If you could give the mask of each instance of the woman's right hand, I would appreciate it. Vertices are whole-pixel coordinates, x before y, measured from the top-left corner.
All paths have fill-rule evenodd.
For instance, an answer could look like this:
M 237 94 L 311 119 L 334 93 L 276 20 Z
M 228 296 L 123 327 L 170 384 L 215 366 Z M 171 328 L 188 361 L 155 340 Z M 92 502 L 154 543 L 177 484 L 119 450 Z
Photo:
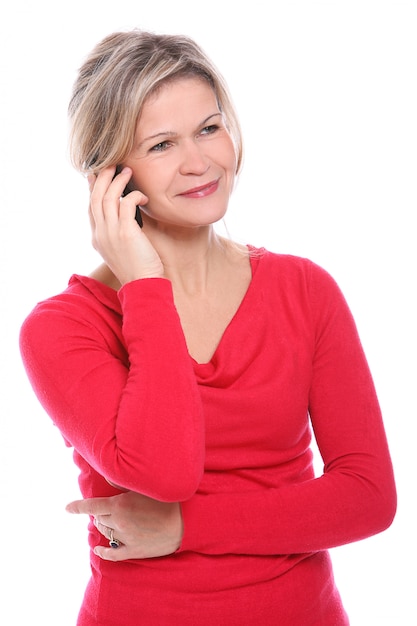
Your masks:
M 122 194 L 132 175 L 132 170 L 126 166 L 121 172 L 115 176 L 116 167 L 110 167 L 102 170 L 98 175 L 90 174 L 88 180 L 90 191 L 90 200 L 89 213 L 92 232 L 92 240 L 93 246 L 100 254 L 107 265 L 122 285 L 128 282 L 143 278 L 164 277 L 164 268 L 160 257 L 135 219 L 136 206 L 147 204 L 148 198 L 139 191 L 132 191 L 122 198 Z

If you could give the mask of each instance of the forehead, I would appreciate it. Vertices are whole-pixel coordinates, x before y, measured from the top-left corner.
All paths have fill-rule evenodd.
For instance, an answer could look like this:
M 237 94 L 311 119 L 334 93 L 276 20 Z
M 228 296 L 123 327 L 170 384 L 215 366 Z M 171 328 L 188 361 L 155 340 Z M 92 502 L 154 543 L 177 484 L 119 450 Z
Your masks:
M 205 116 L 212 115 L 219 111 L 216 95 L 210 84 L 202 78 L 194 77 L 184 77 L 171 80 L 163 84 L 147 98 L 143 106 L 138 122 L 138 129 L 154 125 L 183 120 L 193 121 L 206 118 Z

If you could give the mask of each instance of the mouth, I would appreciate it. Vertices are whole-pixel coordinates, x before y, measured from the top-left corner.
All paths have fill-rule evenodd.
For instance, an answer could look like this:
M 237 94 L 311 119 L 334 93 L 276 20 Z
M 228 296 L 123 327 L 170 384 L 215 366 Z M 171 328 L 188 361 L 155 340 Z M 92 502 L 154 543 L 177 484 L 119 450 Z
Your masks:
M 184 197 L 189 198 L 202 198 L 210 195 L 215 192 L 218 188 L 219 184 L 219 179 L 218 179 L 201 186 L 186 190 L 186 191 L 177 195 Z

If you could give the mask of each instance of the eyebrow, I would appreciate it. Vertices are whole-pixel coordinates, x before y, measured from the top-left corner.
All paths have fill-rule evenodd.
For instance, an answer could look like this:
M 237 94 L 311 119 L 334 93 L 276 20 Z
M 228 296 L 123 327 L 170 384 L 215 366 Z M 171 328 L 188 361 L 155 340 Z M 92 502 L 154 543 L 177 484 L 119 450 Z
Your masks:
M 138 145 L 140 148 L 145 142 L 152 141 L 160 137 L 171 137 L 176 135 L 177 133 L 170 131 L 158 131 L 158 132 L 143 139 Z M 211 119 L 218 116 L 222 116 L 222 112 L 217 112 L 210 115 L 201 122 L 197 127 L 201 127 L 205 125 Z

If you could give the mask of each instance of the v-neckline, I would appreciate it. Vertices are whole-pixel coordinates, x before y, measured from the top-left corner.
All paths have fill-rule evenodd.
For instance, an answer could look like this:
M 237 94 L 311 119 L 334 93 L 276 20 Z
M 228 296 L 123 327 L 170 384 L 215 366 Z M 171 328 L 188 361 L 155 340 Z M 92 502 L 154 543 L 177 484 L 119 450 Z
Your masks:
M 251 270 L 251 278 L 247 288 L 233 316 L 225 327 L 217 344 L 209 360 L 203 362 L 197 361 L 190 353 L 189 355 L 195 369 L 199 370 L 203 370 L 208 367 L 211 367 L 213 363 L 216 359 L 220 350 L 221 350 L 232 328 L 236 323 L 236 319 L 240 318 L 242 310 L 246 307 L 247 300 L 250 300 L 251 293 L 253 289 L 253 285 L 259 260 L 259 254 L 251 254 L 256 249 L 248 245 L 250 266 Z

